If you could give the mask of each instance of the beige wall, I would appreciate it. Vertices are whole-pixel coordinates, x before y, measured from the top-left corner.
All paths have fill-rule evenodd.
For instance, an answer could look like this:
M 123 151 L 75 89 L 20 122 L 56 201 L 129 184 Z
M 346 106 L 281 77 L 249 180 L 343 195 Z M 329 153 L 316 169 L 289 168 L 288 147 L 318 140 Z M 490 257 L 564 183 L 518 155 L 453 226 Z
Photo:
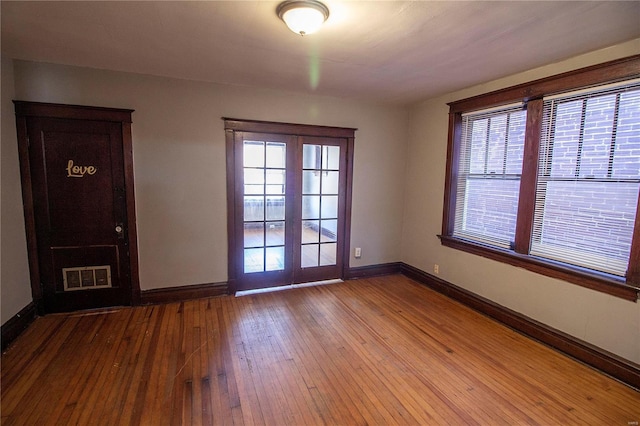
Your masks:
M 357 127 L 351 247 L 363 247 L 363 259 L 351 259 L 351 267 L 401 261 L 431 272 L 435 262 L 440 265 L 440 277 L 507 307 L 633 361 L 640 362 L 640 305 L 520 269 L 441 246 L 436 236 L 441 228 L 447 133 L 447 102 L 580 67 L 640 52 L 640 40 L 634 41 L 424 102 L 409 111 L 339 99 L 241 87 L 210 84 L 82 68 L 15 61 L 15 99 L 35 101 L 134 108 L 133 133 L 141 286 L 146 289 L 225 281 L 227 276 L 225 155 L 222 116 L 288 122 Z M 3 63 L 2 158 L 2 322 L 30 301 L 25 271 L 26 263 L 19 195 L 5 192 L 5 186 L 19 190 L 12 107 L 6 103 L 5 86 L 12 87 L 11 78 Z M 5 281 L 5 265 L 19 270 Z M 6 228 L 11 228 L 12 240 L 5 239 Z M 5 204 L 12 206 L 12 213 L 5 216 Z M 11 252 L 11 261 L 4 261 L 6 252 Z M 12 171 L 6 180 L 4 171 Z M 10 145 L 13 152 L 4 149 Z
M 431 273 L 435 264 L 439 264 L 441 278 L 548 325 L 640 364 L 640 304 L 627 301 L 565 282 L 553 279 L 518 268 L 442 246 L 436 235 L 441 232 L 448 123 L 448 102 L 586 66 L 640 53 L 640 39 L 627 43 L 588 54 L 555 64 L 429 100 L 411 110 L 405 195 L 402 261 Z
M 1 188 L 0 213 L 1 217 L 0 228 L 1 237 L 0 256 L 0 318 L 2 325 L 32 301 L 27 256 L 18 155 L 14 109 L 12 101 L 14 99 L 13 68 L 12 59 L 1 57 L 1 145 L 0 149 L 1 157 Z
M 15 61 L 15 96 L 22 100 L 126 108 L 135 109 L 132 128 L 141 289 L 148 289 L 227 281 L 227 265 L 225 138 L 221 117 L 227 117 L 359 128 L 356 133 L 353 193 L 352 245 L 363 247 L 362 259 L 351 259 L 351 266 L 356 266 L 399 261 L 403 197 L 404 165 L 408 118 L 407 109 L 384 107 L 338 99 L 234 86 L 230 86 L 57 65 Z

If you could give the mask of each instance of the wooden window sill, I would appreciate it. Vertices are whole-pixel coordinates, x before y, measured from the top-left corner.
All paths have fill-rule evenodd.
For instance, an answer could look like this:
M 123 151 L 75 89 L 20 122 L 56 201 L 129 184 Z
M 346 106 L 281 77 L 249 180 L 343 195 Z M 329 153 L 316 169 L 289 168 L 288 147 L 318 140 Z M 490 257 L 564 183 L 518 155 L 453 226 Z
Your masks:
M 640 288 L 626 283 L 621 279 L 580 268 L 576 268 L 531 256 L 517 253 L 513 251 L 501 249 L 462 239 L 442 235 L 438 235 L 441 241 L 442 245 L 522 268 L 544 275 L 562 280 L 627 300 L 637 302 Z

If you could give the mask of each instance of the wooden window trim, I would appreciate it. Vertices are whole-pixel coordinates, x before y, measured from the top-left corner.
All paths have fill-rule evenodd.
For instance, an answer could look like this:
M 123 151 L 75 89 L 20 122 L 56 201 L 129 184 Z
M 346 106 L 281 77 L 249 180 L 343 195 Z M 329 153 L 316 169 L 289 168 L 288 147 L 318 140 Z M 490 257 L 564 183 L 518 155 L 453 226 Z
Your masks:
M 288 135 L 345 138 L 353 138 L 356 128 L 348 128 L 299 124 L 272 122 L 250 120 L 222 117 L 225 125 L 225 130 L 238 131 L 257 133 L 268 133 Z
M 637 209 L 628 270 L 626 279 L 598 273 L 590 270 L 538 258 L 528 254 L 531 237 L 535 198 L 542 104 L 543 96 L 620 81 L 639 76 L 640 54 L 560 74 L 450 103 L 449 124 L 442 231 L 440 238 L 442 245 L 512 265 L 628 300 L 636 302 L 640 294 L 640 198 Z M 506 104 L 521 101 L 527 104 L 527 115 L 526 138 L 514 250 L 505 250 L 458 238 L 452 236 L 455 217 L 456 193 L 454 189 L 458 173 L 456 166 L 460 153 L 462 113 Z
M 617 280 L 608 276 L 579 268 L 572 268 L 560 263 L 555 263 L 512 251 L 483 245 L 478 243 L 449 236 L 439 235 L 442 245 L 484 257 L 544 275 L 555 278 L 635 302 L 640 289 L 625 284 L 623 280 Z
M 528 101 L 550 95 L 607 83 L 611 83 L 639 76 L 640 55 L 632 56 L 596 65 L 567 72 L 510 87 L 449 103 L 451 113 L 460 113 L 497 106 L 513 102 Z

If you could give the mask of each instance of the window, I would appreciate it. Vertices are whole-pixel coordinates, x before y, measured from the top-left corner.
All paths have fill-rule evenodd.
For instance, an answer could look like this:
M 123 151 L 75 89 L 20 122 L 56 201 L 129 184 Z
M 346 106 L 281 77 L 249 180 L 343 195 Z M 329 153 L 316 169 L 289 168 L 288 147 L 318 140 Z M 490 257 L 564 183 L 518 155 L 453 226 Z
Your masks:
M 640 82 L 576 95 L 568 94 L 544 100 L 533 238 L 531 244 L 531 254 L 624 277 L 629 260 L 640 183 Z
M 512 247 L 514 241 L 523 153 L 526 116 L 523 104 L 514 107 L 463 115 L 462 121 L 463 131 L 457 188 L 458 193 L 453 236 L 470 239 L 506 248 Z
M 450 104 L 450 125 L 442 241 L 444 245 L 478 254 L 635 301 L 640 290 L 640 213 L 637 208 L 640 185 L 640 82 L 637 71 L 640 66 L 640 55 L 556 76 Z

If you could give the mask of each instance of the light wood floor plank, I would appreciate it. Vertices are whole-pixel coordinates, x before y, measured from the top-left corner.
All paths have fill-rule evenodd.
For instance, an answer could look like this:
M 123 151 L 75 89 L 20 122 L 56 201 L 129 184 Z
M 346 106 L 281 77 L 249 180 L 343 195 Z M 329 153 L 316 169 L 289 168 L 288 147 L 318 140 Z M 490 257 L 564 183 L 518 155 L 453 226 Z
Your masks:
M 1 424 L 6 425 L 92 424 L 101 425 L 276 425 L 471 424 L 486 425 L 541 424 L 586 424 L 627 425 L 640 421 L 640 393 L 502 325 L 403 276 L 395 275 L 239 297 L 229 296 L 168 304 L 38 318 L 2 356 Z

